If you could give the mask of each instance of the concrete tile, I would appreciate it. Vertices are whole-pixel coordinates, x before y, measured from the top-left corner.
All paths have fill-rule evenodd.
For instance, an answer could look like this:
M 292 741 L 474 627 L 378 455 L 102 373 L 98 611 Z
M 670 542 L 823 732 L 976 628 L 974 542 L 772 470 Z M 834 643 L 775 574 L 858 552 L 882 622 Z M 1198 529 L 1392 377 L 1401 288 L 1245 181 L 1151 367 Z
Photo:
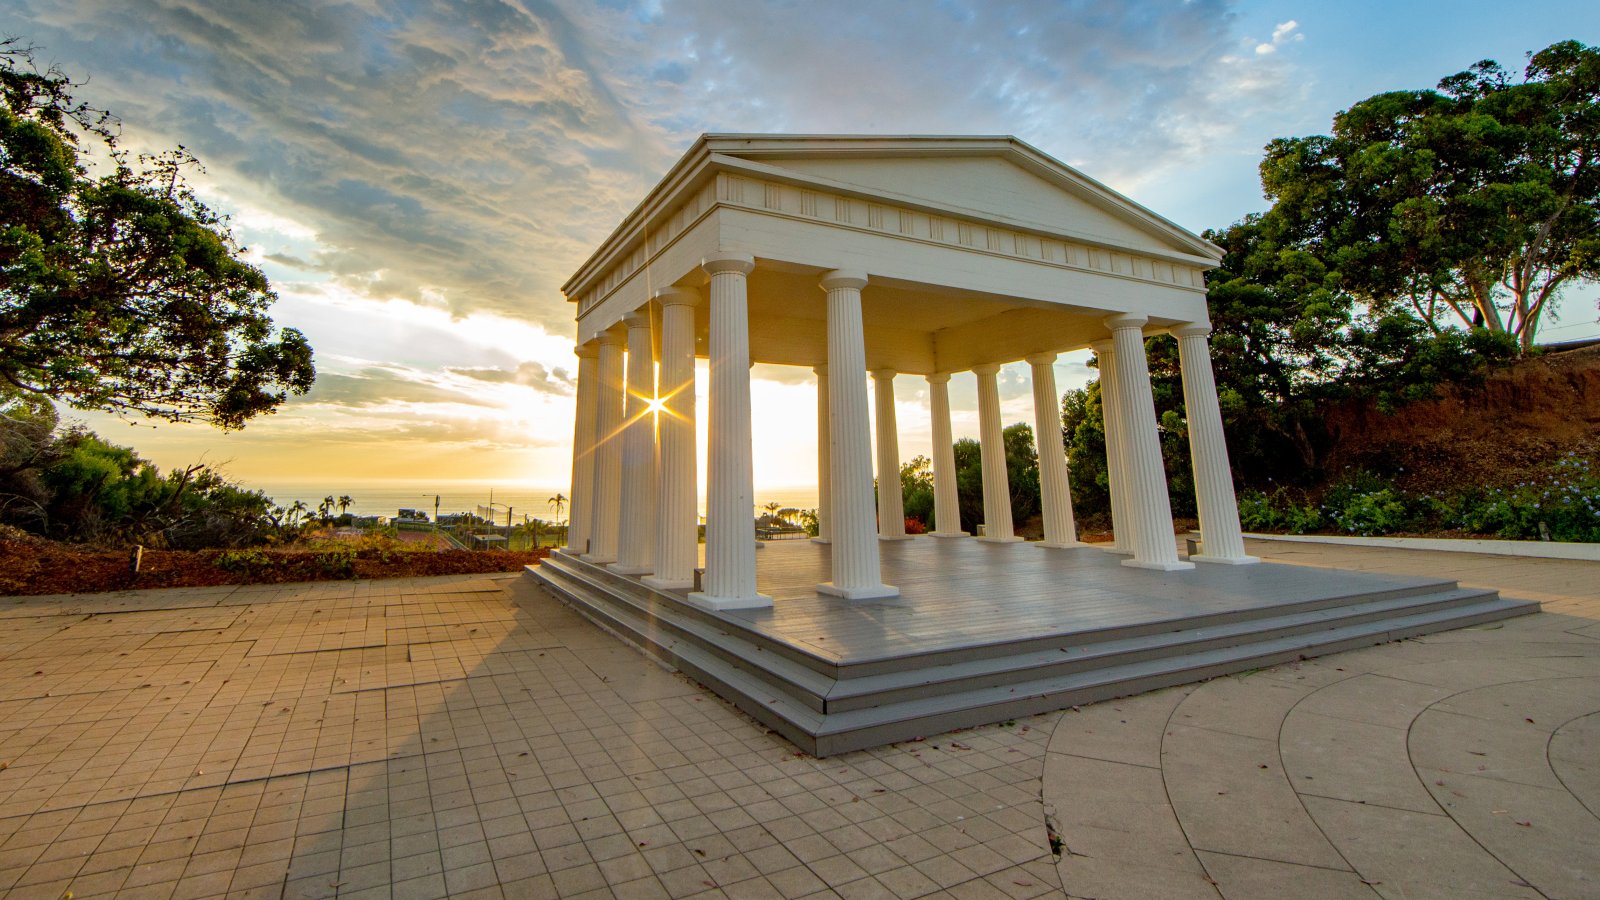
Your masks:
M 1219 892 L 1229 900 L 1273 900 L 1290 896 L 1307 900 L 1375 900 L 1380 895 L 1355 872 L 1334 870 L 1253 858 L 1199 851 L 1199 856 Z
M 1109 860 L 1141 861 L 1168 868 L 1201 871 L 1169 800 L 1160 769 L 1052 754 L 1047 757 L 1044 775 L 1045 798 L 1067 851 L 1077 856 Z
M 1306 797 L 1306 808 L 1363 880 L 1382 883 L 1389 890 L 1404 890 L 1402 896 L 1411 896 L 1416 889 L 1439 895 L 1476 893 L 1514 897 L 1536 897 L 1536 892 L 1519 884 L 1520 878 L 1487 853 L 1449 817 L 1318 798 Z
M 1400 808 L 1435 814 L 1441 811 L 1409 762 L 1406 730 L 1319 715 L 1297 708 L 1285 719 L 1279 741 L 1284 770 L 1295 790 L 1299 793 Z

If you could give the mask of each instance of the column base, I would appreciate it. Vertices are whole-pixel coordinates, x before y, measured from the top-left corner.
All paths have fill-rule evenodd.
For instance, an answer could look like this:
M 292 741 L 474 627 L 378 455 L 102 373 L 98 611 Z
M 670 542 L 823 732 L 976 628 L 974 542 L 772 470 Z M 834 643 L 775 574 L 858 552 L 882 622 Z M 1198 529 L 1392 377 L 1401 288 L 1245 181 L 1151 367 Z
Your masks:
M 1087 547 L 1091 545 L 1081 541 L 1074 540 L 1069 542 L 1038 542 L 1033 545 L 1035 546 L 1048 549 L 1071 549 Z
M 692 588 L 694 583 L 692 578 L 676 579 L 661 578 L 654 575 L 648 575 L 640 579 L 642 584 L 658 590 L 675 590 Z
M 1124 555 L 1131 556 L 1134 552 L 1131 550 L 1122 548 L 1114 544 L 1109 545 L 1103 545 L 1098 548 L 1105 552 L 1116 555 Z
M 997 543 L 1008 543 L 1021 542 L 1025 539 L 1019 536 L 993 536 L 983 535 L 974 539 L 978 541 Z
M 897 587 L 885 584 L 881 584 L 859 587 L 842 587 L 830 582 L 816 584 L 816 590 L 820 593 L 839 597 L 849 600 L 877 599 L 897 597 L 901 594 Z
M 596 565 L 607 566 L 615 561 L 615 557 L 604 557 L 594 554 L 581 554 L 578 558 L 583 561 Z
M 817 536 L 809 538 L 811 542 L 824 545 L 831 544 L 831 538 Z
M 910 539 L 913 535 L 905 534 L 896 534 L 892 535 L 880 534 L 877 536 L 880 541 L 893 541 L 906 540 Z
M 768 608 L 772 607 L 773 601 L 771 596 L 756 594 L 745 597 L 715 597 L 702 592 L 690 592 L 686 599 L 691 605 L 710 611 Z
M 1161 571 L 1177 571 L 1194 569 L 1195 565 L 1191 562 L 1177 561 L 1143 561 L 1135 559 L 1122 560 L 1121 565 L 1128 567 Z
M 1192 562 L 1200 562 L 1229 565 L 1246 565 L 1257 564 L 1261 562 L 1259 558 L 1251 556 L 1229 557 L 1216 557 L 1208 556 L 1203 555 L 1191 555 L 1187 558 Z
M 926 536 L 938 538 L 957 538 L 970 536 L 969 532 L 960 531 L 948 532 L 936 531 L 934 532 L 928 532 Z
M 605 567 L 615 574 L 636 576 L 651 574 L 654 570 L 654 566 L 646 565 L 625 565 L 619 562 L 612 562 Z

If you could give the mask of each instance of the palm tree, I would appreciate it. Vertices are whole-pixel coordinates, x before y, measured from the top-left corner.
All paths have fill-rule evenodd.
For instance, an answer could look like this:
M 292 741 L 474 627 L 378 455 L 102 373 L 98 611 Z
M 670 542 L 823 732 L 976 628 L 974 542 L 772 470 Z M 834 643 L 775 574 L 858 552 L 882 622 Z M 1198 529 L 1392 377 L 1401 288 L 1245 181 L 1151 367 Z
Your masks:
M 769 525 L 774 525 L 778 524 L 779 520 L 778 512 L 782 509 L 782 505 L 775 501 L 766 503 L 762 508 L 766 511 Z
M 336 500 L 342 517 L 347 511 L 349 506 L 353 504 L 353 499 L 348 495 L 342 495 Z
M 290 507 L 288 511 L 288 521 L 291 528 L 295 527 L 299 522 L 303 515 L 309 511 L 307 506 L 302 500 L 296 500 Z
M 554 496 L 548 499 L 547 504 L 555 509 L 556 517 L 558 521 L 561 519 L 563 509 L 569 501 L 564 495 L 559 492 Z

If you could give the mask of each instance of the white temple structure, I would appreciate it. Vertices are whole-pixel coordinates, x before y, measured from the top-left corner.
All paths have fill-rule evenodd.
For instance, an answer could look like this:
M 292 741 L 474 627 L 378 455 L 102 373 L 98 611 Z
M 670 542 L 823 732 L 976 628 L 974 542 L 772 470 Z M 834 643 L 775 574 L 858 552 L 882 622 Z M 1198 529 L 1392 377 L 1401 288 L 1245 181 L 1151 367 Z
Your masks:
M 895 374 L 925 375 L 930 387 L 937 538 L 1013 542 L 996 373 L 1000 365 L 1025 359 L 1032 367 L 1045 536 L 1039 553 L 1077 546 L 1053 365 L 1058 353 L 1092 347 L 1101 370 L 1116 551 L 1130 567 L 1174 571 L 1202 563 L 1247 564 L 1209 355 L 1204 272 L 1220 260 L 1221 249 L 1013 137 L 710 135 L 702 136 L 562 288 L 577 310 L 579 371 L 568 553 L 665 590 L 689 588 L 699 559 L 695 416 L 709 416 L 708 496 L 703 584 L 688 600 L 711 611 L 771 605 L 757 589 L 749 371 L 755 362 L 811 367 L 817 376 L 821 540 L 830 543 L 831 578 L 815 589 L 852 600 L 896 596 L 880 569 L 879 541 L 906 537 L 898 490 L 874 499 L 874 480 L 900 484 L 893 390 Z M 1143 339 L 1164 331 L 1178 339 L 1204 553 L 1182 560 L 1177 555 Z M 970 373 L 978 383 L 986 533 L 974 539 L 959 532 L 947 384 Z M 709 410 L 695 409 L 695 357 L 709 358 Z M 877 455 L 869 431 L 869 376 L 876 404 Z

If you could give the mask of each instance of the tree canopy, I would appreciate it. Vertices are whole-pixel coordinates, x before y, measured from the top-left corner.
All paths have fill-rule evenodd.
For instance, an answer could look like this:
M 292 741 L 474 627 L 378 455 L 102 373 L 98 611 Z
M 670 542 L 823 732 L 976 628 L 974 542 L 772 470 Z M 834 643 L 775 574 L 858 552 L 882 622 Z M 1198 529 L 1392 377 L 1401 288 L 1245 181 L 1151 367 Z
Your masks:
M 10 39 L 0 43 L 0 383 L 81 409 L 140 414 L 172 421 L 203 421 L 228 429 L 275 409 L 291 393 L 305 393 L 315 378 L 311 347 L 295 329 L 276 331 L 268 312 L 275 297 L 263 272 L 244 261 L 222 218 L 204 206 L 184 180 L 185 173 L 198 164 L 185 149 L 135 158 L 119 148 L 112 118 L 72 98 L 74 84 L 58 70 L 38 71 L 28 48 Z M 97 149 L 102 155 L 93 167 L 88 162 Z
M 1306 250 L 1329 267 L 1337 284 L 1380 313 L 1406 308 L 1437 332 L 1453 321 L 1515 336 L 1523 349 L 1532 348 L 1541 321 L 1552 312 L 1564 285 L 1600 276 L 1600 49 L 1566 40 L 1531 55 L 1520 82 L 1490 59 L 1442 80 L 1436 90 L 1391 91 L 1365 99 L 1335 117 L 1331 134 L 1273 140 L 1260 167 L 1264 193 L 1275 205 L 1260 223 L 1276 244 Z

